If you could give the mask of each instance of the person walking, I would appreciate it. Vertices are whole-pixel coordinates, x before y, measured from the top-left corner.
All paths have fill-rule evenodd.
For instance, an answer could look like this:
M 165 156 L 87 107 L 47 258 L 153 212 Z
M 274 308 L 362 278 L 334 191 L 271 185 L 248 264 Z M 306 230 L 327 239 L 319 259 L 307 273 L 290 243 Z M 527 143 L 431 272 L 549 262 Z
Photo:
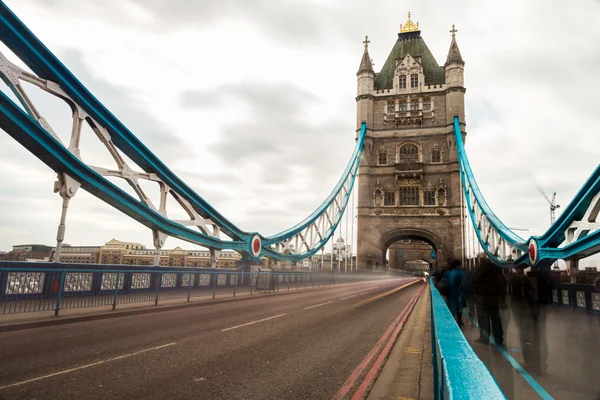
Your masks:
M 448 283 L 448 287 L 447 304 L 459 327 L 462 328 L 462 310 L 466 307 L 467 281 L 465 272 L 460 267 L 460 260 L 451 260 L 449 264 L 449 269 L 445 274 L 445 278 Z
M 491 333 L 497 345 L 504 346 L 504 332 L 500 315 L 500 306 L 505 304 L 506 284 L 506 280 L 500 268 L 495 265 L 489 260 L 485 260 L 474 274 L 472 284 L 476 302 L 477 317 L 480 329 L 480 337 L 474 342 L 487 344 Z

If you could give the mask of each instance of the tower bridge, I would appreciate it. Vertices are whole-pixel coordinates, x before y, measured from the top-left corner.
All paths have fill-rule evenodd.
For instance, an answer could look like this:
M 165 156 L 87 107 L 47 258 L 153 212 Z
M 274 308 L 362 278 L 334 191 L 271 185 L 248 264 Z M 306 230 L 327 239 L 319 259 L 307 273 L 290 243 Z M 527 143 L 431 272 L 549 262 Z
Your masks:
M 0 91 L 0 128 L 57 174 L 55 191 L 61 198 L 55 262 L 27 263 L 0 261 L 0 335 L 5 345 L 0 350 L 0 397 L 23 398 L 62 396 L 72 398 L 118 397 L 205 398 L 411 398 L 563 398 L 574 393 L 587 398 L 600 392 L 593 375 L 598 353 L 596 314 L 600 313 L 600 287 L 577 280 L 578 260 L 600 252 L 600 165 L 544 234 L 523 239 L 509 228 L 492 212 L 476 182 L 466 151 L 465 64 L 458 45 L 456 28 L 452 25 L 448 54 L 440 66 L 409 15 L 379 73 L 373 69 L 367 36 L 357 74 L 356 146 L 341 177 L 323 203 L 299 223 L 272 236 L 240 229 L 172 171 L 144 143 L 143 133 L 134 134 L 111 113 L 4 3 L 0 0 L 0 40 L 12 54 L 0 54 L 0 75 L 11 92 Z M 148 229 L 154 240 L 155 266 L 85 265 L 61 262 L 60 251 L 67 234 L 67 210 L 81 188 Z M 455 289 L 435 285 L 456 275 L 454 270 L 435 279 L 415 279 L 401 270 L 423 265 L 439 273 L 454 261 L 459 259 L 476 279 L 494 273 L 494 282 L 511 281 L 500 288 L 475 284 L 477 307 L 469 296 L 469 316 L 461 316 L 454 304 Z M 169 236 L 208 248 L 211 268 L 160 266 L 161 250 Z M 70 106 L 71 140 L 63 143 L 27 92 L 41 90 Z M 109 150 L 115 168 L 97 167 L 81 156 L 79 144 L 84 124 L 93 129 L 98 149 Z M 281 263 L 321 258 L 319 271 L 282 270 Z M 233 250 L 241 255 L 236 269 L 216 268 L 221 250 Z M 353 265 L 352 236 L 348 234 L 348 215 L 354 222 L 354 192 L 358 192 L 356 261 Z M 551 264 L 561 258 L 569 263 L 568 281 L 549 272 Z M 188 218 L 174 219 L 166 210 L 174 202 L 183 208 Z M 131 186 L 135 196 L 128 194 L 106 178 L 119 178 Z M 142 181 L 156 183 L 158 202 L 144 191 Z M 330 269 L 325 268 L 324 248 L 331 244 Z M 556 344 L 569 335 L 578 335 L 565 347 Z M 274 262 L 268 270 L 259 268 L 261 258 Z M 497 306 L 481 306 L 492 297 Z M 458 302 L 471 293 L 460 292 Z

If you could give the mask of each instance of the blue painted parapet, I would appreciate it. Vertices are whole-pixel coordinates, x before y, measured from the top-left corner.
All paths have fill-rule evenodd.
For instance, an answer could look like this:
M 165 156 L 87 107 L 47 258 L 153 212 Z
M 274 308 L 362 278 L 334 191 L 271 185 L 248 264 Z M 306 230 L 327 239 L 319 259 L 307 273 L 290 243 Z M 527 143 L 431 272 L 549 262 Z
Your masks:
M 430 280 L 431 296 L 432 360 L 434 372 L 434 399 L 507 399 L 504 395 L 484 363 L 479 359 L 463 335 L 438 291 Z

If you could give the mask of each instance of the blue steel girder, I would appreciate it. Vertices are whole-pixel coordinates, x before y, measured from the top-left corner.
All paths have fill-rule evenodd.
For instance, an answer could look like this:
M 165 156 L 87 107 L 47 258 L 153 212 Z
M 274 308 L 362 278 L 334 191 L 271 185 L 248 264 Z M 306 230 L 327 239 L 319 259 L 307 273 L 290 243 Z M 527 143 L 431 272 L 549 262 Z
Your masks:
M 454 129 L 462 183 L 466 206 L 478 240 L 488 257 L 498 265 L 507 267 L 526 264 L 534 266 L 542 262 L 547 265 L 557 259 L 583 258 L 600 252 L 600 221 L 598 217 L 600 212 L 600 166 L 598 166 L 554 224 L 542 236 L 532 236 L 526 241 L 506 227 L 487 204 L 475 180 L 465 149 L 459 119 L 454 116 Z
M 2 93 L 0 97 L 0 125 L 11 136 L 58 173 L 64 173 L 82 185 L 84 189 L 154 231 L 159 232 L 214 249 L 233 249 L 255 258 L 265 256 L 282 260 L 298 261 L 314 254 L 327 243 L 341 220 L 353 187 L 366 133 L 366 124 L 362 126 L 353 154 L 341 179 L 321 206 L 303 221 L 291 228 L 270 237 L 243 231 L 227 219 L 179 178 L 83 86 L 73 75 L 13 13 L 4 3 L 0 0 L 0 40 L 32 70 L 32 74 L 17 67 L 0 54 L 0 75 L 20 101 L 27 114 Z M 69 147 L 63 145 L 44 118 L 39 114 L 21 86 L 21 81 L 27 82 L 67 102 L 73 112 L 73 133 Z M 86 165 L 79 157 L 79 133 L 84 122 L 89 124 L 114 158 L 118 168 L 113 170 Z M 168 193 L 188 212 L 190 220 L 180 221 L 170 220 L 166 215 L 165 206 Z M 161 189 L 160 207 L 155 207 L 138 184 L 138 180 L 150 180 L 158 183 Z M 133 187 L 140 199 L 135 199 L 107 180 L 105 176 L 123 178 Z M 133 171 L 118 153 L 123 153 L 136 163 L 144 172 Z M 260 244 L 260 252 L 252 251 L 256 238 Z M 220 239 L 221 232 L 233 240 Z M 189 229 L 185 226 L 196 226 L 201 232 Z

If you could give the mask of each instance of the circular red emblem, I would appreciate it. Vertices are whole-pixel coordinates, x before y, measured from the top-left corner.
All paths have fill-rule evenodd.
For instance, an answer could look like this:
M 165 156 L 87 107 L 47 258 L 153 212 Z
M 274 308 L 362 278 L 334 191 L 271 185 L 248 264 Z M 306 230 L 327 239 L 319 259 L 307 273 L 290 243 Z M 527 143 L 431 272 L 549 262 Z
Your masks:
M 529 243 L 528 250 L 529 259 L 532 266 L 533 266 L 537 263 L 539 258 L 537 242 L 533 239 L 531 239 Z
M 529 256 L 531 260 L 535 260 L 536 258 L 536 252 L 535 247 L 533 243 L 532 242 L 529 246 Z
M 253 249 L 254 253 L 258 253 L 260 250 L 260 240 L 257 238 L 255 238 L 253 242 Z
M 250 250 L 251 254 L 255 257 L 257 257 L 260 255 L 261 245 L 262 245 L 260 237 L 256 234 L 252 236 L 250 243 Z

